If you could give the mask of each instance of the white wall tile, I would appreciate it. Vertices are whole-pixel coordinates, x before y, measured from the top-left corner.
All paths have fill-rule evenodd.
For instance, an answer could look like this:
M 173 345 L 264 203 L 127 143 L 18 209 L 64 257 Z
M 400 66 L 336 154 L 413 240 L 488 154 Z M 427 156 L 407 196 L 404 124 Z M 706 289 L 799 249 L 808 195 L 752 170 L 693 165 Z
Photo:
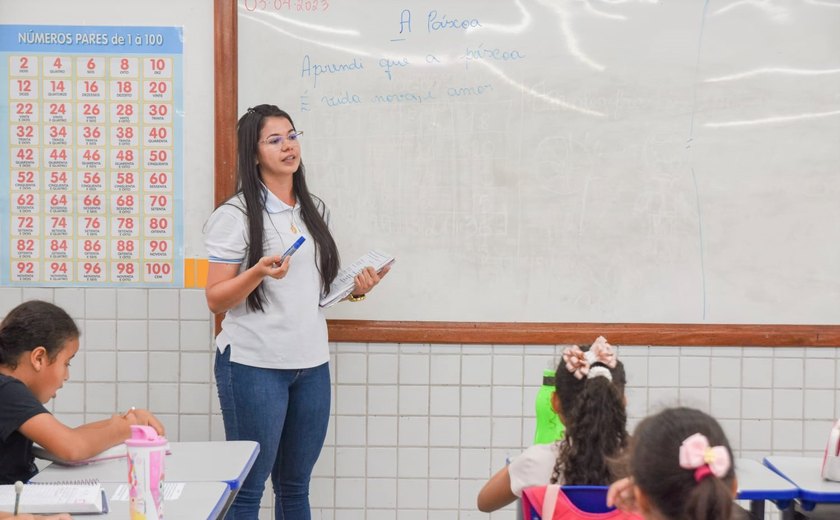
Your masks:
M 54 296 L 54 291 L 52 288 L 42 287 L 26 287 L 22 289 L 22 297 L 23 301 L 34 300 L 40 300 L 48 302 L 53 302 Z
M 490 464 L 490 450 L 486 448 L 463 448 L 462 446 L 460 455 L 461 461 L 460 476 L 462 479 L 477 478 L 486 479 L 491 469 Z
M 211 353 L 196 353 L 191 352 L 181 354 L 180 364 L 181 370 L 181 375 L 180 380 L 184 382 L 188 382 L 205 383 L 210 381 L 211 363 Z M 150 354 L 159 354 L 157 351 Z
M 367 381 L 367 358 L 366 354 L 354 353 L 346 353 L 338 352 L 335 365 L 335 373 L 336 381 L 340 384 L 365 384 Z
M 88 350 L 110 350 L 116 347 L 116 322 L 112 320 L 103 320 L 85 319 L 82 340 L 84 344 L 84 348 Z
M 465 385 L 490 385 L 492 381 L 492 357 L 484 355 L 464 355 L 462 358 L 461 382 Z
M 399 388 L 399 411 L 400 415 L 427 415 L 429 408 L 429 386 L 417 386 L 401 385 Z
M 806 359 L 804 366 L 804 386 L 807 388 L 835 388 L 835 364 L 832 360 L 820 359 Z
M 491 412 L 494 417 L 503 416 L 521 416 L 523 408 L 523 388 L 516 386 L 502 386 L 494 385 L 491 389 L 492 408 Z
M 180 413 L 185 414 L 202 414 L 209 415 L 210 411 L 210 396 L 211 386 L 207 384 L 184 383 L 180 385 Z
M 741 390 L 737 388 L 712 388 L 711 393 L 710 414 L 717 419 L 737 419 L 741 417 Z
M 648 379 L 650 387 L 674 387 L 679 385 L 679 358 L 667 356 L 662 357 L 653 357 L 649 358 Z
M 119 382 L 117 388 L 117 406 L 116 411 L 122 413 L 133 407 L 143 409 L 148 409 L 148 384 L 144 382 L 138 383 Z
M 367 446 L 394 446 L 398 444 L 398 422 L 397 417 L 391 416 L 367 416 Z
M 111 414 L 116 412 L 116 383 L 87 383 L 85 389 L 85 401 L 86 405 L 85 409 L 87 413 L 96 413 Z
M 148 316 L 148 290 L 144 289 L 137 289 L 121 288 L 116 290 L 117 306 L 117 318 L 121 320 L 126 319 L 132 319 L 145 320 Z
M 461 369 L 461 360 L 460 356 L 450 355 L 436 355 L 430 357 L 430 380 L 431 384 L 440 385 L 456 385 L 460 383 Z
M 678 406 L 679 404 L 679 389 L 671 387 L 650 387 L 648 390 L 648 396 L 649 410 L 648 414 L 652 414 L 664 408 Z
M 156 415 L 169 413 L 173 414 L 178 412 L 179 400 L 179 389 L 177 384 L 173 383 L 157 383 L 149 385 L 149 409 Z
M 709 414 L 710 406 L 710 393 L 708 388 L 681 387 L 680 390 L 680 405 L 698 409 Z
M 809 389 L 804 391 L 804 418 L 809 420 L 814 419 L 831 419 L 835 418 L 835 390 L 819 389 Z
M 397 454 L 398 466 L 398 474 L 399 478 L 426 478 L 429 473 L 429 449 L 424 447 L 404 447 L 399 449 Z
M 121 320 L 117 322 L 117 348 L 121 350 L 147 350 L 148 346 L 147 339 L 147 322 L 139 320 Z
M 150 319 L 177 320 L 179 317 L 179 289 L 156 289 L 149 291 L 148 298 L 148 313 Z
M 730 443 L 730 447 L 734 450 L 740 450 L 741 446 L 740 444 L 741 438 L 741 421 L 738 419 L 717 419 L 723 429 L 726 436 Z
M 54 292 L 54 298 L 53 303 L 64 309 L 74 320 L 80 320 L 85 318 L 85 289 L 81 288 L 56 288 Z M 0 293 L 0 300 L 6 301 L 1 291 Z M 2 309 L 0 306 L 0 315 L 3 315 Z
M 742 386 L 749 388 L 770 388 L 772 385 L 773 360 L 768 358 L 748 358 L 743 360 L 742 371 Z
M 123 381 L 130 381 L 135 382 L 148 380 L 148 361 L 146 352 L 119 352 L 117 355 L 117 372 L 118 380 Z
M 179 292 L 180 299 L 179 310 L 180 319 L 187 320 L 207 320 L 211 318 L 212 314 L 208 307 L 204 289 L 184 289 Z
M 398 411 L 398 405 L 399 387 L 395 386 L 367 386 L 368 398 L 368 413 L 376 415 L 396 415 Z
M 335 495 L 335 482 L 333 478 L 326 478 L 312 477 L 310 484 L 310 504 L 313 509 L 320 507 L 333 508 L 335 505 L 334 499 Z M 314 517 L 320 519 L 323 515 Z M 269 519 L 273 519 L 273 514 Z
M 366 422 L 364 417 L 356 416 L 335 416 L 336 432 L 336 446 L 364 446 L 366 442 Z
M 397 499 L 401 512 L 399 517 L 411 520 L 406 514 L 402 512 L 404 508 L 414 508 L 423 510 L 416 512 L 422 515 L 414 517 L 417 519 L 427 519 L 426 509 L 428 505 L 428 484 L 426 478 L 420 479 L 400 478 L 397 483 L 398 487 L 397 494 Z
M 710 359 L 705 357 L 681 357 L 679 362 L 680 378 L 680 385 L 683 387 L 708 387 L 710 383 Z
M 430 396 L 430 402 L 429 411 L 430 415 L 441 416 L 458 416 L 460 413 L 460 389 L 455 386 L 433 386 L 429 388 Z
M 335 473 L 337 477 L 363 477 L 366 475 L 367 461 L 365 448 L 361 447 L 337 447 L 335 450 Z
M 498 417 L 492 420 L 491 425 L 492 430 L 491 433 L 492 443 L 489 445 L 496 446 L 517 447 L 523 445 L 522 434 L 522 420 L 518 418 L 512 418 Z
M 804 432 L 804 448 L 812 450 L 824 450 L 831 430 L 834 422 L 833 418 L 828 420 L 808 420 L 803 422 Z
M 429 365 L 430 360 L 428 355 L 400 355 L 399 360 L 399 381 L 401 385 L 428 385 L 430 380 Z
M 772 391 L 763 389 L 758 389 L 746 388 L 742 390 L 742 417 L 749 419 L 768 419 L 771 417 Z
M 335 413 L 349 415 L 364 415 L 366 412 L 366 387 L 362 385 L 350 385 L 342 384 L 335 387 L 336 392 L 335 407 Z
M 768 419 L 762 420 L 741 420 L 741 450 L 770 450 L 772 447 L 772 422 Z
M 209 439 L 210 433 L 209 417 L 205 415 L 185 415 L 183 414 L 179 416 L 179 426 L 178 439 L 181 441 L 205 441 Z M 167 436 L 170 434 L 167 426 Z
M 366 384 L 396 384 L 398 381 L 398 356 L 393 354 L 369 354 L 367 359 L 368 365 Z
M 0 317 L 4 318 L 12 309 L 24 301 L 22 295 L 22 288 L 0 287 Z M 66 309 L 70 313 L 70 309 Z M 71 316 L 76 317 L 71 314 Z
M 80 413 L 84 412 L 85 398 L 85 387 L 84 383 L 66 382 L 58 393 L 54 401 L 54 411 L 65 413 Z
M 458 448 L 439 448 L 433 447 L 429 449 L 429 476 L 433 478 L 457 478 L 460 473 L 459 466 L 460 455 Z
M 459 445 L 460 437 L 460 419 L 456 417 L 431 417 L 429 420 L 429 432 L 428 441 L 430 446 L 455 447 Z
M 366 505 L 370 508 L 386 508 L 393 509 L 396 505 L 396 479 L 392 479 L 368 478 Z
M 492 381 L 494 385 L 521 385 L 523 381 L 523 359 L 521 355 L 497 355 L 493 357 L 492 368 L 493 372 Z
M 337 448 L 323 448 L 320 453 L 312 472 L 313 479 L 319 477 L 329 477 L 331 478 L 337 475 L 336 470 L 336 454 Z
M 149 352 L 149 381 L 156 382 L 177 382 L 179 379 L 180 363 L 180 355 L 176 352 Z
M 726 387 L 733 388 L 741 386 L 741 359 L 737 358 L 723 357 L 716 356 L 711 358 L 710 370 L 711 380 L 711 385 L 718 388 Z
M 211 322 L 209 321 L 181 321 L 180 334 L 180 345 L 183 350 L 193 350 L 210 351 L 214 342 L 211 335 Z
M 803 411 L 803 391 L 791 389 L 774 389 L 772 398 L 773 406 L 773 419 L 801 419 Z
M 773 422 L 773 450 L 801 450 L 803 447 L 803 422 L 796 420 L 778 420 Z
M 85 358 L 85 364 L 86 380 L 89 382 L 109 382 L 116 381 L 117 368 L 115 352 L 107 352 L 91 351 L 86 353 Z
M 773 382 L 774 388 L 802 388 L 804 380 L 804 360 L 792 358 L 778 358 L 773 360 L 773 364 L 774 368 L 773 373 L 774 378 Z
M 398 438 L 400 446 L 424 446 L 429 444 L 430 440 L 430 423 L 436 418 L 422 417 L 399 417 L 398 422 Z M 457 423 L 457 418 L 442 418 L 445 419 L 454 419 Z
M 103 289 L 86 289 L 85 306 L 85 318 L 89 320 L 91 319 L 104 320 L 117 318 L 117 308 L 116 289 L 102 288 Z
M 459 446 L 464 447 L 489 447 L 491 444 L 491 421 L 489 417 L 462 417 L 460 427 L 461 434 Z
M 647 358 L 627 356 L 628 357 L 620 357 L 620 360 L 624 366 L 627 380 L 627 385 L 635 387 L 646 387 L 648 384 L 648 362 Z
M 461 386 L 461 415 L 466 416 L 477 416 L 486 417 L 490 414 L 491 404 L 491 386 Z
M 178 350 L 180 345 L 180 326 L 178 321 L 174 320 L 150 320 L 148 323 L 148 346 L 149 350 Z
M 459 505 L 459 479 L 429 479 L 429 509 L 441 509 L 452 508 L 457 509 Z M 437 519 L 442 517 L 441 511 L 434 511 L 429 517 Z

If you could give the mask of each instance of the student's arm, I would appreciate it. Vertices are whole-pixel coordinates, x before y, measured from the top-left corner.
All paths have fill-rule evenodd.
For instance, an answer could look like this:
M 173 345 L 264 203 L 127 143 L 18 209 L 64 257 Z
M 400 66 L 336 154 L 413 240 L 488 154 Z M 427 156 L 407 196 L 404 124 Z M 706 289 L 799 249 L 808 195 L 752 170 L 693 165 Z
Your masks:
M 41 515 L 23 514 L 13 515 L 12 513 L 4 512 L 0 512 L 0 520 L 73 520 L 71 516 L 65 513 L 45 516 Z
M 240 274 L 239 269 L 241 265 L 215 262 L 209 262 L 208 273 L 205 294 L 209 309 L 214 313 L 223 313 L 241 303 L 262 281 L 265 276 L 270 276 L 276 279 L 283 278 L 288 271 L 291 260 L 288 256 L 281 266 L 275 266 L 275 262 L 280 260 L 280 256 L 265 256 L 253 266 Z
M 71 428 L 58 421 L 52 414 L 42 413 L 34 416 L 22 424 L 19 429 L 22 434 L 56 456 L 69 461 L 77 461 L 92 457 L 111 447 L 121 443 L 129 437 L 131 424 L 147 424 L 154 427 L 159 433 L 163 433 L 163 427 L 153 415 L 144 410 L 133 410 L 124 415 L 116 415 L 108 419 L 88 424 L 75 428 Z
M 480 511 L 485 512 L 491 512 L 499 509 L 515 501 L 518 497 L 511 491 L 511 480 L 507 465 L 494 475 L 489 480 L 480 491 L 477 500 L 477 506 Z

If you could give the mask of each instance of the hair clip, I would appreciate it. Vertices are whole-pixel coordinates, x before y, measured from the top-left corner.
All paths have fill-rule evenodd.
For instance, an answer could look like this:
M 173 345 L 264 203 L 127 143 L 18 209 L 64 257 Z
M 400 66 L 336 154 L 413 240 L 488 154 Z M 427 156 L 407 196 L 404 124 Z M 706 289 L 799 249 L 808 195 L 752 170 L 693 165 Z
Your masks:
M 723 446 L 710 447 L 708 439 L 702 433 L 695 433 L 683 441 L 680 447 L 679 456 L 680 467 L 684 469 L 694 469 L 694 480 L 698 483 L 708 476 L 713 475 L 719 478 L 725 477 L 731 467 L 731 459 L 728 450 Z

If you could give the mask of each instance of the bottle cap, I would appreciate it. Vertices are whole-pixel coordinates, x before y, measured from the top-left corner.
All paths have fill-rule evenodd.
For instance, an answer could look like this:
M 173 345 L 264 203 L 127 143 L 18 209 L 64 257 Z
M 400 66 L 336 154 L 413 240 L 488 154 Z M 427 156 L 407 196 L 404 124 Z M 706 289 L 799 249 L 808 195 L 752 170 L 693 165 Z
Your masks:
M 130 425 L 131 433 L 131 437 L 125 441 L 126 446 L 137 447 L 162 446 L 167 445 L 167 440 L 165 437 L 159 436 L 154 428 L 150 426 L 140 425 Z

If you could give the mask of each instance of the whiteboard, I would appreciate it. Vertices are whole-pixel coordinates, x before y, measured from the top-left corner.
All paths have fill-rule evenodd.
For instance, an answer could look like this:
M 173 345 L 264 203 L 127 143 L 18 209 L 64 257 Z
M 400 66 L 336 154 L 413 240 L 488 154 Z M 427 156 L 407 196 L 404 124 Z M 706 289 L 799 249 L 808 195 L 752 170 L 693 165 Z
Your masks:
M 184 0 L 177 2 L 150 0 L 139 2 L 115 2 L 111 0 L 88 0 L 69 2 L 62 0 L 42 0 L 34 3 L 0 1 L 0 20 L 7 24 L 119 26 L 177 26 L 183 28 L 183 83 L 186 94 L 183 99 L 183 131 L 184 135 L 183 158 L 183 226 L 184 257 L 205 256 L 201 229 L 213 207 L 213 89 L 214 85 L 213 62 L 214 37 L 213 30 L 213 0 Z
M 396 255 L 395 269 L 363 304 L 338 304 L 329 317 L 358 319 L 531 322 L 748 323 L 840 324 L 840 45 L 840 2 L 821 0 L 794 2 L 603 1 L 407 2 L 276 1 L 239 1 L 239 112 L 265 101 L 289 110 L 300 130 L 309 187 L 332 209 L 332 225 L 345 264 L 373 247 Z

